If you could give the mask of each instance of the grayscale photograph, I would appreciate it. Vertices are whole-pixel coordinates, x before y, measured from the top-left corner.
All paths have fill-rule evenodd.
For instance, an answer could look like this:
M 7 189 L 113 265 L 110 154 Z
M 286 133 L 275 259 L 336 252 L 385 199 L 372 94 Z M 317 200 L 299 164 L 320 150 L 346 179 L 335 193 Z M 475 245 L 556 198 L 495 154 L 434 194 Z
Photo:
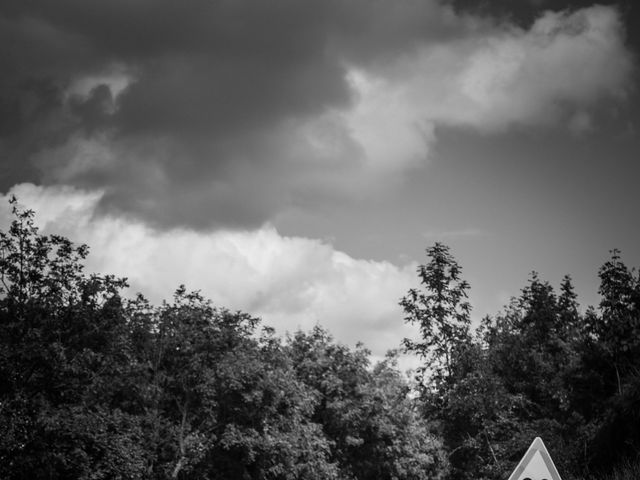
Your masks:
M 0 0 L 0 480 L 639 480 L 640 473 L 640 2 L 625 0 Z

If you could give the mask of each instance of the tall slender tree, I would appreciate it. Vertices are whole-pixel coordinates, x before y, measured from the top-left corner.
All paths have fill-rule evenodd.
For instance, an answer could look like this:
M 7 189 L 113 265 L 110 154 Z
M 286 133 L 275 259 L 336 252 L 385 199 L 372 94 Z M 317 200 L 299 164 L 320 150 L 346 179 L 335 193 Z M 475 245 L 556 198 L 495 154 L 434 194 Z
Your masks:
M 426 363 L 418 369 L 420 384 L 425 386 L 427 381 L 433 387 L 450 381 L 453 374 L 452 368 L 455 356 L 470 339 L 470 305 L 467 300 L 469 285 L 461 276 L 461 268 L 451 253 L 449 247 L 439 242 L 426 250 L 429 261 L 418 267 L 417 271 L 421 287 L 410 289 L 406 296 L 401 299 L 400 303 L 405 313 L 405 322 L 417 325 L 421 336 L 421 340 L 404 339 L 405 350 L 419 355 Z

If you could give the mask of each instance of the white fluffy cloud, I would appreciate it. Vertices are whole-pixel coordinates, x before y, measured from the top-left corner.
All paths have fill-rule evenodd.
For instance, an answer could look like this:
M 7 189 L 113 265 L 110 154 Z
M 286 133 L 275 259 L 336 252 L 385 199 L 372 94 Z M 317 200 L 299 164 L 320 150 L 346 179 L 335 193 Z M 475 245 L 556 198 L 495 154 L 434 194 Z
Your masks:
M 399 299 L 416 282 L 414 264 L 400 267 L 390 263 L 355 259 L 318 240 L 281 236 L 273 227 L 267 226 L 254 231 L 220 231 L 206 233 L 183 230 L 155 231 L 138 222 L 118 218 L 93 215 L 101 194 L 64 187 L 41 187 L 23 183 L 8 192 L 17 196 L 21 204 L 36 211 L 38 223 L 44 231 L 62 234 L 79 243 L 86 243 L 92 248 L 87 264 L 88 271 L 115 274 L 129 278 L 132 292 L 140 291 L 155 302 L 169 298 L 179 284 L 184 283 L 190 289 L 198 289 L 218 305 L 244 310 L 259 317 L 282 333 L 300 328 L 307 330 L 318 323 L 328 328 L 340 341 L 350 344 L 362 341 L 379 357 L 388 349 L 398 347 L 403 337 L 415 332 L 403 325 L 402 312 L 398 304 Z M 7 197 L 0 199 L 0 226 L 4 229 L 10 220 Z
M 401 169 L 427 157 L 435 137 L 433 129 L 439 125 L 469 128 L 488 133 L 504 130 L 514 125 L 565 127 L 576 134 L 593 128 L 590 112 L 603 99 L 621 99 L 627 94 L 634 66 L 632 57 L 624 44 L 623 28 L 617 10 L 610 7 L 594 6 L 571 13 L 547 11 L 528 31 L 507 25 L 486 25 L 470 22 L 466 35 L 436 43 L 425 43 L 391 61 L 368 68 L 352 66 L 349 75 L 351 86 L 357 96 L 352 109 L 338 113 L 351 137 L 361 147 L 368 165 L 384 172 Z
M 635 65 L 631 54 L 624 44 L 624 29 L 617 10 L 611 7 L 595 6 L 573 12 L 546 12 L 527 31 L 508 24 L 496 24 L 474 19 L 464 22 L 458 18 L 459 35 L 438 41 L 425 40 L 398 56 L 367 64 L 348 63 L 346 75 L 354 100 L 348 107 L 331 109 L 301 122 L 289 124 L 275 135 L 281 140 L 272 156 L 288 167 L 286 177 L 303 192 L 313 191 L 371 195 L 383 188 L 395 187 L 409 168 L 425 163 L 437 138 L 437 126 L 444 126 L 471 129 L 487 134 L 504 131 L 514 126 L 564 128 L 572 134 L 581 134 L 596 128 L 594 119 L 603 100 L 620 100 L 627 94 Z

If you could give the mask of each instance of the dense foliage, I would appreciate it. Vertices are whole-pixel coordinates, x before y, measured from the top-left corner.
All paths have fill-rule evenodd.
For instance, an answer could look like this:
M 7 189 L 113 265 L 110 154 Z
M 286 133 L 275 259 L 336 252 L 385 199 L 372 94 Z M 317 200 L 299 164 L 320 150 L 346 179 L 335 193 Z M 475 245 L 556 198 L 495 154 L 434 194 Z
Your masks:
M 215 307 L 200 295 L 179 288 L 171 302 L 154 307 L 141 296 L 129 301 L 122 295 L 127 282 L 111 276 L 85 275 L 81 264 L 88 253 L 87 246 L 76 246 L 63 237 L 41 235 L 34 223 L 34 212 L 20 209 L 12 199 L 14 218 L 9 230 L 0 234 L 0 479 L 351 479 L 422 479 L 443 477 L 447 464 L 440 443 L 431 433 L 411 398 L 408 384 L 393 366 L 393 357 L 371 368 L 366 349 L 340 346 L 320 327 L 282 341 L 250 315 Z
M 412 384 L 397 370 L 395 353 L 373 366 L 365 347 L 347 348 L 320 327 L 281 339 L 251 315 L 219 308 L 197 293 L 179 287 L 171 301 L 154 306 L 142 297 L 125 297 L 126 280 L 110 276 L 85 274 L 82 267 L 89 249 L 56 235 L 42 235 L 34 223 L 34 212 L 20 209 L 12 199 L 13 223 L 0 236 L 0 479 L 311 479 L 362 480 L 441 479 L 458 480 L 505 479 L 536 435 L 544 438 L 564 478 L 577 478 L 599 471 L 616 472 L 637 470 L 640 447 L 640 277 L 623 264 L 618 250 L 600 269 L 600 306 L 581 311 L 569 276 L 564 278 L 558 291 L 535 274 L 501 314 L 486 318 L 472 331 L 467 281 L 448 247 L 438 242 L 427 250 L 428 262 L 418 268 L 419 285 L 400 300 L 407 321 L 419 326 L 420 338 L 406 340 L 403 347 L 423 360 Z
M 461 270 L 445 245 L 437 244 L 427 251 L 429 262 L 418 269 L 422 290 L 414 289 L 401 301 L 409 322 L 419 322 L 424 342 L 406 341 L 407 348 L 432 361 L 419 374 L 425 416 L 432 420 L 448 454 L 451 467 L 448 477 L 455 480 L 506 479 L 534 437 L 541 436 L 553 454 L 554 460 L 565 477 L 580 476 L 611 470 L 618 464 L 637 461 L 640 456 L 640 277 L 623 264 L 617 250 L 599 271 L 601 301 L 598 309 L 589 308 L 583 315 L 580 311 L 570 277 L 564 277 L 558 292 L 534 272 L 518 298 L 514 298 L 501 314 L 484 319 L 474 335 L 468 333 L 468 308 L 465 302 L 468 285 L 461 278 Z

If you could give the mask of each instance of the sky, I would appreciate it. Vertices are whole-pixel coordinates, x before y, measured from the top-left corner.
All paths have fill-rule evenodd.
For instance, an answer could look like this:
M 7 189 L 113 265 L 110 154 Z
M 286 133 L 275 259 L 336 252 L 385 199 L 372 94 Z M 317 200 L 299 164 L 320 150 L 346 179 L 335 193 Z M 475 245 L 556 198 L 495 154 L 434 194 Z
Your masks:
M 618 247 L 627 266 L 640 266 L 640 187 L 640 98 L 638 74 L 640 7 L 629 1 L 595 3 L 579 0 L 206 0 L 57 0 L 2 0 L 0 7 L 0 228 L 11 222 L 6 199 L 15 194 L 23 206 L 34 209 L 44 233 L 58 233 L 92 247 L 86 270 L 128 277 L 131 288 L 156 302 L 167 299 L 180 284 L 201 292 L 217 305 L 247 311 L 282 333 L 324 325 L 338 341 L 351 345 L 361 340 L 378 357 L 416 332 L 404 324 L 399 299 L 418 283 L 416 267 L 427 260 L 424 250 L 438 240 L 449 245 L 469 282 L 474 321 L 497 312 L 524 287 L 532 270 L 557 287 L 565 274 L 571 274 L 583 307 L 598 304 L 598 269 Z

